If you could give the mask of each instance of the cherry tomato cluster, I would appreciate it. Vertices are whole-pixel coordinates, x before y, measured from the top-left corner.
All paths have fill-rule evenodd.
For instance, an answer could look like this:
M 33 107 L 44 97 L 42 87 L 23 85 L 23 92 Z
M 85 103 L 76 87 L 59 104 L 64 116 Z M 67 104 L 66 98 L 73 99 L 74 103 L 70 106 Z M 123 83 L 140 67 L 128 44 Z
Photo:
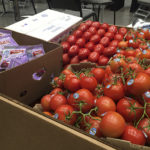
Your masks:
M 135 57 L 143 59 L 143 58 L 148 59 L 150 59 L 150 43 L 149 41 L 150 37 L 150 33 L 148 29 L 144 29 L 136 30 L 130 29 L 124 37 L 124 40 L 120 41 L 118 44 L 117 53 L 120 53 L 126 56 L 127 57 Z
M 146 64 L 144 59 L 140 59 L 135 57 L 132 59 L 121 54 L 115 54 L 111 59 L 106 67 L 102 67 L 95 65 L 95 67 L 90 67 L 84 68 L 80 67 L 83 63 L 75 65 L 80 69 L 72 69 L 67 68 L 62 71 L 59 77 L 55 77 L 51 84 L 53 85 L 54 89 L 48 94 L 42 97 L 41 104 L 45 114 L 55 118 L 63 121 L 68 124 L 73 125 L 87 132 L 92 135 L 95 135 L 99 137 L 109 137 L 118 138 L 129 141 L 135 144 L 144 145 L 150 142 L 150 75 L 147 69 L 150 68 L 149 64 Z M 87 67 L 90 63 L 87 63 Z
M 82 62 L 86 62 L 88 61 L 96 63 L 101 66 L 103 66 L 107 64 L 109 60 L 109 58 L 113 56 L 116 52 L 116 46 L 117 48 L 119 42 L 123 40 L 124 36 L 127 32 L 127 29 L 123 27 L 122 28 L 118 28 L 114 25 L 109 26 L 107 23 L 100 24 L 99 22 L 95 22 L 88 20 L 87 22 L 81 23 L 77 30 L 76 30 L 68 37 L 66 41 L 62 42 L 61 45 L 63 48 L 63 65 L 65 66 L 69 64 L 72 64 Z

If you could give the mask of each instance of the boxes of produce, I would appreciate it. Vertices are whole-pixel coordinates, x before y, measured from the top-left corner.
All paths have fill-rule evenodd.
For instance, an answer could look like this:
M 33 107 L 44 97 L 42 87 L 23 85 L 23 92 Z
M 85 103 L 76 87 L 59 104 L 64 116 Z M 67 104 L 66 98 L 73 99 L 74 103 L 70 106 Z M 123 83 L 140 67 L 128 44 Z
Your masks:
M 89 134 L 101 138 L 106 141 L 123 149 L 149 149 L 149 120 L 150 122 L 149 113 L 150 108 L 149 106 L 150 82 L 150 78 L 149 74 L 146 69 L 144 70 L 140 65 L 136 65 L 138 60 L 135 58 L 134 62 L 129 61 L 128 58 L 125 58 L 120 55 L 112 57 L 109 63 L 106 67 L 100 67 L 95 64 L 91 63 L 87 63 L 73 64 L 66 69 L 63 70 L 59 77 L 55 77 L 52 83 L 55 88 L 48 94 L 42 97 L 41 101 L 41 105 L 36 105 L 35 109 L 44 113 L 51 117 L 55 118 L 64 122 L 69 125 L 73 125 L 78 128 L 83 130 Z M 147 67 L 147 64 L 143 62 L 141 65 Z M 133 68 L 136 66 L 137 69 Z
M 63 64 L 65 68 L 68 64 L 72 64 L 82 62 L 86 62 L 88 61 L 96 63 L 101 66 L 106 65 L 111 57 L 115 54 L 119 53 L 124 55 L 127 57 L 131 57 L 129 56 L 150 59 L 150 54 L 149 56 L 150 51 L 149 44 L 149 38 L 150 34 L 149 30 L 145 29 L 141 29 L 135 30 L 132 28 L 110 25 L 106 23 L 102 23 L 90 21 L 89 20 L 87 21 L 82 23 L 72 32 L 70 36 L 66 37 L 62 43 L 61 44 L 63 48 Z
M 0 51 L 2 58 L 1 57 L 0 70 L 1 70 L 0 75 L 0 92 L 25 103 L 27 104 L 32 102 L 28 99 L 37 99 L 42 93 L 44 94 L 47 90 L 51 88 L 47 81 L 51 81 L 53 77 L 59 74 L 61 70 L 62 59 L 62 50 L 60 46 L 56 44 L 52 43 L 45 42 L 39 39 L 38 39 L 25 35 L 13 31 L 1 29 L 0 30 L 1 35 L 0 40 Z

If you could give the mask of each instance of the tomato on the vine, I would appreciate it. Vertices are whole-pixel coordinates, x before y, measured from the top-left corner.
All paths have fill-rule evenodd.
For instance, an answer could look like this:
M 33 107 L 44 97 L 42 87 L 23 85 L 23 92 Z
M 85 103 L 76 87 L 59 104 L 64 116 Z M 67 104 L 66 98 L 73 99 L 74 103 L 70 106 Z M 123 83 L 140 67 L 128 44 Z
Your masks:
M 57 108 L 55 112 L 54 118 L 61 120 L 68 124 L 73 125 L 76 121 L 77 117 L 76 114 L 72 113 L 74 112 L 74 108 L 72 106 L 65 104 L 67 105 L 62 105 Z
M 118 113 L 113 111 L 108 111 L 110 112 L 106 112 L 104 115 L 104 116 L 101 121 L 100 126 L 101 131 L 103 135 L 107 137 L 111 137 L 115 138 L 120 137 L 123 133 L 125 129 L 125 121 L 123 117 Z
M 90 91 L 94 91 L 94 90 L 97 86 L 97 82 L 96 78 L 91 76 L 92 77 L 85 76 L 83 77 L 82 78 L 80 82 L 81 84 L 81 88 L 84 88 L 90 90 Z
M 94 103 L 94 97 L 93 95 L 89 90 L 85 89 L 81 89 L 79 90 L 74 93 L 69 95 L 68 99 L 68 103 L 76 109 L 78 110 L 82 109 L 80 110 L 84 113 L 88 112 L 92 107 L 93 109 Z
M 142 105 L 137 101 L 131 98 L 126 97 L 121 99 L 120 99 L 117 104 L 117 112 L 121 114 L 125 119 L 127 122 L 138 121 L 142 115 L 143 113 Z
M 125 130 L 122 136 L 122 139 L 125 140 L 129 141 L 134 144 L 143 145 L 145 145 L 146 141 L 146 137 L 145 139 L 143 132 L 140 130 L 139 130 L 136 128 L 130 125 L 127 125 L 125 128 Z
M 112 101 L 114 100 L 109 97 L 105 96 L 102 96 L 96 100 L 96 104 L 95 105 L 98 109 L 97 114 L 100 118 L 102 114 L 103 115 L 105 112 L 112 111 L 116 111 L 116 105 L 114 101 Z

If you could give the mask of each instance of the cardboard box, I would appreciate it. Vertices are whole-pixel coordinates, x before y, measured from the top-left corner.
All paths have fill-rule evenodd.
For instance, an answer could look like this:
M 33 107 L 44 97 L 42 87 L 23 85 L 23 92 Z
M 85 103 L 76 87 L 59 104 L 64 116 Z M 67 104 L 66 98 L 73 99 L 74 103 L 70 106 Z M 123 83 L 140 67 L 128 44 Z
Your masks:
M 2 149 L 5 150 L 13 149 L 16 150 L 41 150 L 41 149 L 45 150 L 49 149 L 56 150 L 70 150 L 68 149 L 74 150 L 78 149 L 95 150 L 113 150 L 117 149 L 126 150 L 149 150 L 149 147 L 136 145 L 122 140 L 110 138 L 98 138 L 87 133 L 73 126 L 68 125 L 63 122 L 47 116 L 43 113 L 34 109 L 28 105 L 26 105 L 26 100 L 20 102 L 20 100 L 16 99 L 0 94 L 0 111 L 1 109 L 0 118 L 0 122 L 1 120 L 0 126 L 1 132 L 0 137 L 0 144 Z M 83 67 L 92 67 L 96 64 L 89 64 L 83 63 L 79 65 L 72 65 L 73 70 L 81 69 Z M 32 104 L 34 101 L 36 104 L 36 100 L 30 95 L 32 97 L 28 97 L 28 103 Z M 37 93 L 39 95 L 38 99 L 42 96 Z M 32 86 L 32 83 L 27 86 Z M 38 86 L 37 88 L 42 88 Z M 14 89 L 13 87 L 12 93 Z
M 84 132 L 72 126 L 67 125 L 62 122 L 59 121 L 52 118 L 51 119 L 47 116 L 42 113 L 37 112 L 30 107 L 29 107 L 2 95 L 0 97 L 0 111 L 1 109 L 0 118 L 0 128 L 1 132 L 0 137 L 0 141 L 1 149 L 4 150 L 49 150 L 47 149 L 56 150 L 86 150 L 115 150 L 120 148 L 118 148 L 113 146 L 95 137 L 90 136 Z
M 30 45 L 43 44 L 44 49 L 46 54 L 43 56 L 24 64 L 14 68 L 6 71 L 0 72 L 0 92 L 27 104 L 28 104 L 37 99 L 44 94 L 49 90 L 50 92 L 51 87 L 49 83 L 52 79 L 51 77 L 53 77 L 59 74 L 62 68 L 62 48 L 58 45 L 53 43 L 45 42 L 39 39 L 38 39 L 25 35 L 16 32 L 12 32 L 12 36 L 19 45 Z M 45 72 L 41 80 L 35 80 L 33 77 L 34 73 L 42 69 L 44 68 Z
M 6 27 L 6 29 L 9 29 L 15 31 L 41 39 L 45 41 L 58 42 L 60 42 L 62 38 L 64 38 L 74 27 L 80 23 L 81 23 L 82 19 L 83 18 L 75 16 L 68 14 L 48 9 L 44 11 L 28 18 Z

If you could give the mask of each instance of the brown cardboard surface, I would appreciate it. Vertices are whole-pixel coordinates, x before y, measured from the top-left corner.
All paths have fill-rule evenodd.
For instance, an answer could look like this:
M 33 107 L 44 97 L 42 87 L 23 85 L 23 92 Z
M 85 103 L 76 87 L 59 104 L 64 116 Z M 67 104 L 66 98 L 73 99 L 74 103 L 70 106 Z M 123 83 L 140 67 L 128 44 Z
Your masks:
M 117 148 L 113 148 L 95 139 L 81 133 L 55 121 L 37 113 L 30 109 L 22 106 L 21 105 L 16 103 L 1 96 L 0 97 L 0 111 L 1 109 L 0 118 L 1 121 L 0 126 L 1 133 L 0 136 L 0 143 L 1 149 L 6 150 L 49 150 L 47 149 L 54 150 L 88 150 L 114 150 Z
M 60 46 L 56 44 L 52 43 L 45 42 L 41 40 L 25 35 L 16 32 L 12 32 L 13 37 L 19 45 L 28 45 L 43 44 L 44 49 L 46 53 L 45 55 L 41 57 L 31 61 L 27 63 L 12 69 L 0 73 L 0 92 L 18 100 L 26 104 L 30 104 L 39 98 L 49 90 L 49 92 L 51 87 L 49 83 L 52 80 L 51 75 L 56 76 L 59 74 L 62 68 L 62 50 Z M 42 69 L 43 67 L 46 71 L 46 72 L 43 77 L 42 80 L 38 81 L 37 80 L 33 80 L 32 75 L 32 74 L 36 72 L 40 69 Z M 20 96 L 24 94 L 24 93 L 27 95 L 22 96 Z

